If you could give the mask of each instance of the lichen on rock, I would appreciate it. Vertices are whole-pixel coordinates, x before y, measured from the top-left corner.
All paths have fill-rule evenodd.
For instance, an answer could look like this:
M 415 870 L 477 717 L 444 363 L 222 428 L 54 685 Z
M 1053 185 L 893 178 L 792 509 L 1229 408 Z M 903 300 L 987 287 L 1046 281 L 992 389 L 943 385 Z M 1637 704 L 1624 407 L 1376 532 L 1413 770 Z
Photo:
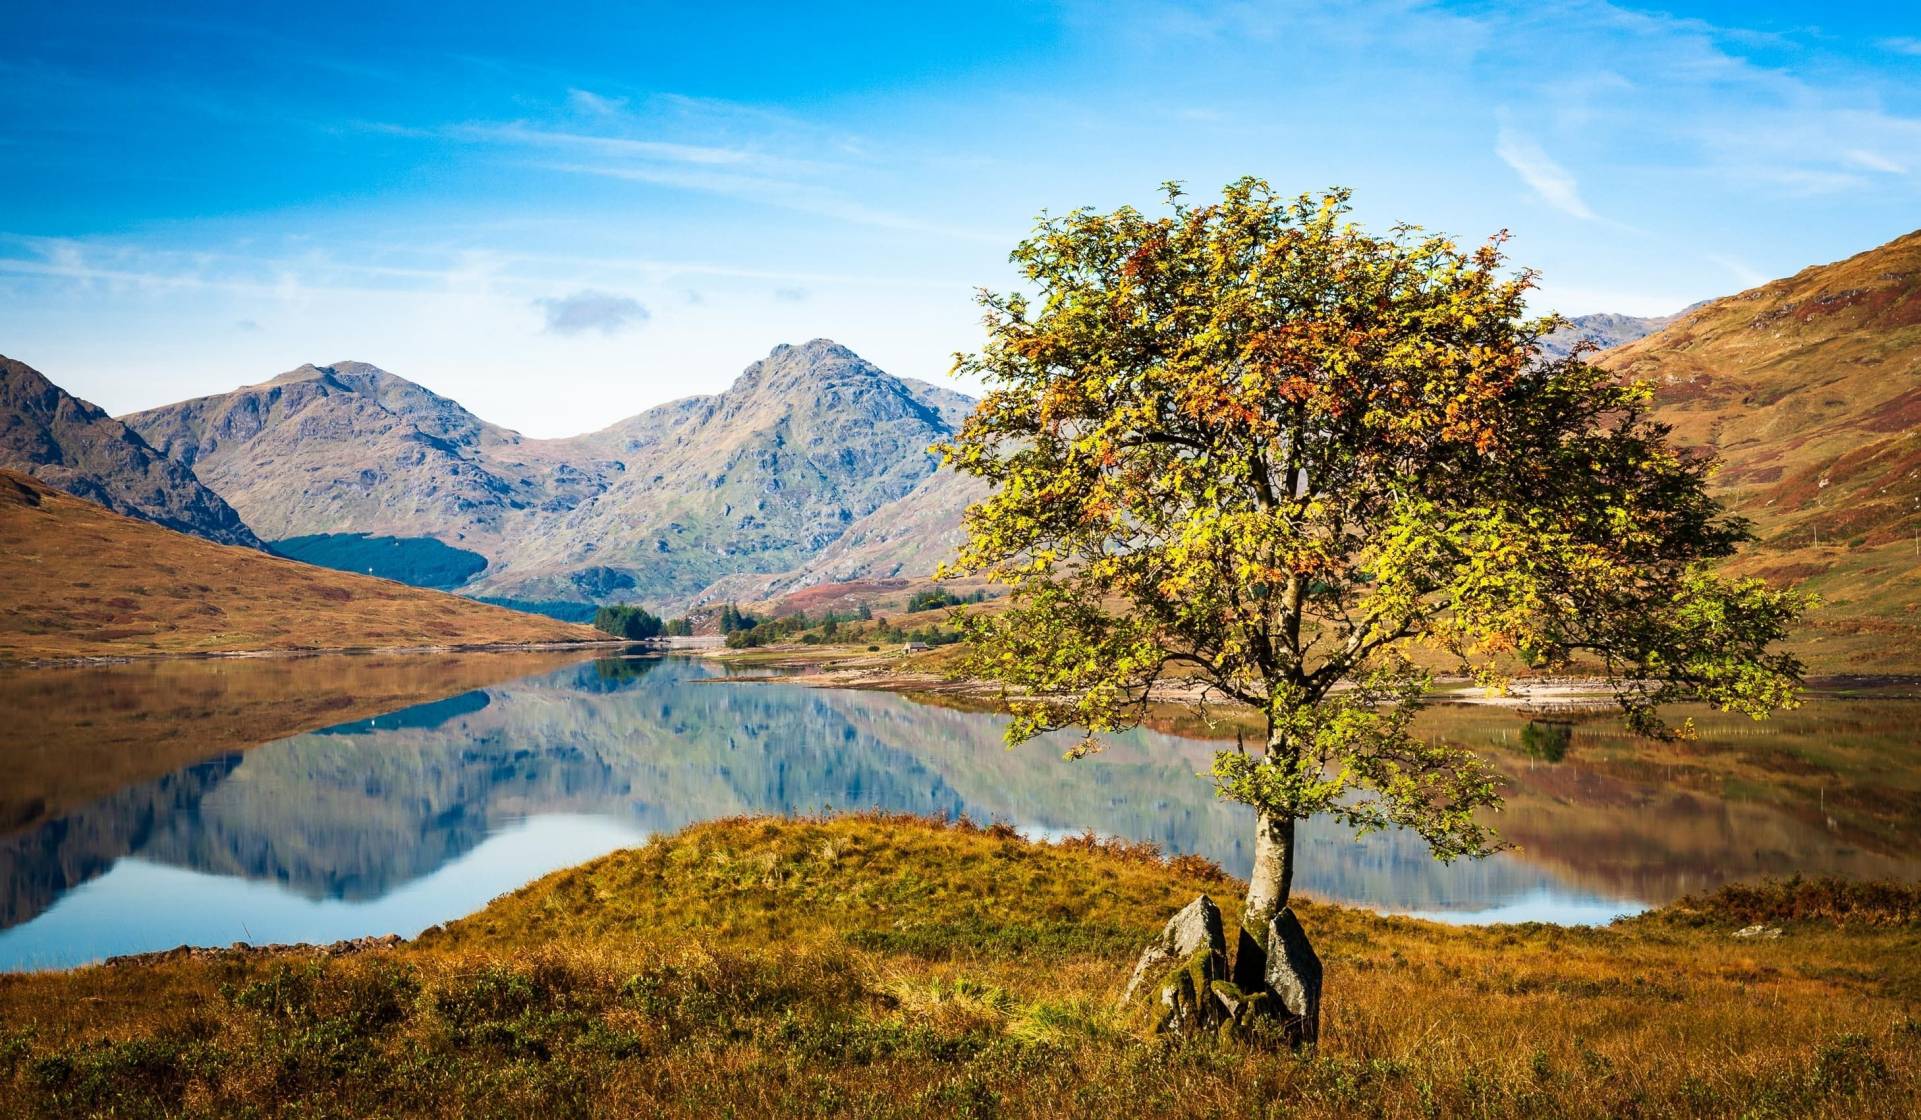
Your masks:
M 1242 954 L 1259 967 L 1254 985 L 1232 982 L 1219 908 L 1204 894 L 1172 917 L 1157 937 L 1145 947 L 1120 1001 L 1143 1031 L 1150 1034 L 1218 1033 L 1223 1038 L 1245 1038 L 1278 1025 L 1287 1044 L 1298 1047 L 1317 1041 L 1321 965 L 1292 911 L 1284 908 L 1269 925 L 1264 945 L 1243 935 Z

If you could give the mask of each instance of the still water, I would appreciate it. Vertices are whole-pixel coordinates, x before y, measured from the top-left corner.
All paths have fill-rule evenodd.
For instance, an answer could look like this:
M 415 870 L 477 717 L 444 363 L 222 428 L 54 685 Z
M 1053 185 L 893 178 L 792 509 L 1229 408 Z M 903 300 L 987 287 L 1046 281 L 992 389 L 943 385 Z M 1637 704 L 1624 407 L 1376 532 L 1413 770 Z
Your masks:
M 1216 800 L 1200 773 L 1217 744 L 1146 729 L 1120 737 L 1101 755 L 1067 764 L 1055 743 L 1004 749 L 1001 717 L 879 693 L 733 680 L 704 660 L 631 658 L 576 662 L 529 656 L 215 661 L 0 673 L 0 969 L 55 967 L 175 945 L 315 941 L 418 930 L 464 914 L 542 874 L 701 820 L 738 814 L 880 809 L 1005 821 L 1038 838 L 1093 830 L 1205 856 L 1242 875 L 1250 864 L 1248 811 Z M 1607 722 L 1545 726 L 1496 709 L 1439 709 L 1429 730 L 1483 749 L 1510 780 L 1500 830 L 1519 847 L 1486 860 L 1440 866 L 1408 835 L 1354 836 L 1323 820 L 1305 824 L 1298 887 L 1309 895 L 1456 921 L 1600 922 L 1734 879 L 1795 872 L 1914 878 L 1913 748 L 1921 700 L 1825 700 L 1774 726 L 1708 722 L 1703 741 L 1681 749 L 1632 741 Z

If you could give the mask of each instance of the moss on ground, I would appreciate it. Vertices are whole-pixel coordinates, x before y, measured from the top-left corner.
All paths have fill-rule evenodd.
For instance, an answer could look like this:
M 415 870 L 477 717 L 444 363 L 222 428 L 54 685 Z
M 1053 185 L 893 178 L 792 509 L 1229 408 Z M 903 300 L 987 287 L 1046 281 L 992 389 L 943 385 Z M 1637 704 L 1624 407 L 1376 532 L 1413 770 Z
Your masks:
M 1726 894 L 1599 930 L 1536 925 L 1456 928 L 1313 903 L 1296 906 L 1327 966 L 1322 1045 L 1310 1054 L 1212 1040 L 1142 1041 L 1114 1005 L 1139 947 L 1201 890 L 1230 905 L 1239 886 L 1199 860 L 1165 861 L 1145 847 L 1091 842 L 1032 844 L 1004 830 L 874 816 L 799 821 L 737 820 L 706 824 L 541 880 L 411 944 L 334 956 L 307 949 L 200 953 L 0 979 L 0 1115 L 229 1116 L 1192 1116 L 1911 1116 L 1921 1112 L 1921 936 L 1911 888 L 1793 884 Z M 1729 936 L 1756 920 L 1784 928 L 1778 940 Z

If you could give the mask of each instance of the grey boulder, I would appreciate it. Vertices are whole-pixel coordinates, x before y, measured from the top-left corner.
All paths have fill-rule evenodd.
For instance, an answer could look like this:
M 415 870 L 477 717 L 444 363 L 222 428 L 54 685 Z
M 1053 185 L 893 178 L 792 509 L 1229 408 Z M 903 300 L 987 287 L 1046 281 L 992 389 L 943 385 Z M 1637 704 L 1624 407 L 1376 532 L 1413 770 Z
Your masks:
M 1227 959 L 1222 913 L 1209 896 L 1201 895 L 1173 916 L 1164 927 L 1159 936 L 1144 948 L 1122 997 L 1123 1004 L 1140 997 L 1145 986 L 1198 956 L 1203 978 L 1209 980 L 1224 979 L 1227 974 Z
M 1290 908 L 1283 907 L 1270 922 L 1266 936 L 1265 986 L 1274 999 L 1273 1013 L 1281 1018 L 1291 1044 L 1297 1046 L 1317 1042 L 1323 969 L 1320 961 L 1300 924 Z

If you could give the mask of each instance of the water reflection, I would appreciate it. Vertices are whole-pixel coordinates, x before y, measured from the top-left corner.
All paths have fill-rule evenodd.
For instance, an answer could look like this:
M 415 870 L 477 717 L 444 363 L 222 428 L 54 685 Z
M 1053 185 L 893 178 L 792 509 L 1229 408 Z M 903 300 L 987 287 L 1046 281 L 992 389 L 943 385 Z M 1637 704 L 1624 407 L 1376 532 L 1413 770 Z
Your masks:
M 461 670 L 449 669 L 452 695 L 311 730 L 237 752 L 235 736 L 205 735 L 209 711 L 150 728 L 166 770 L 133 775 L 85 804 L 35 791 L 33 774 L 50 769 L 45 750 L 2 751 L 8 802 L 54 806 L 0 837 L 0 968 L 46 966 L 184 943 L 318 939 L 417 930 L 466 912 L 541 873 L 694 821 L 741 813 L 793 813 L 868 807 L 1009 821 L 1038 836 L 1093 829 L 1205 855 L 1242 874 L 1249 864 L 1247 812 L 1214 799 L 1202 778 L 1213 745 L 1147 730 L 1122 737 L 1099 756 L 1070 766 L 1046 743 L 1005 751 L 1000 716 L 929 706 L 886 693 L 812 690 L 779 683 L 724 683 L 706 662 L 607 658 L 461 692 Z M 1530 725 L 1499 712 L 1448 710 L 1432 729 L 1489 750 L 1512 778 L 1501 829 L 1524 850 L 1444 868 L 1407 835 L 1353 836 L 1320 820 L 1304 826 L 1301 889 L 1319 896 L 1459 919 L 1595 921 L 1747 874 L 1794 871 L 1913 877 L 1921 867 L 1876 832 L 1906 827 L 1837 790 L 1841 819 L 1797 796 L 1727 798 L 1689 778 L 1687 757 L 1656 759 L 1611 745 L 1602 726 Z M 67 700 L 74 721 L 97 719 L 77 695 Z M 1911 727 L 1919 704 L 1883 717 Z M 207 755 L 182 762 L 198 741 Z

